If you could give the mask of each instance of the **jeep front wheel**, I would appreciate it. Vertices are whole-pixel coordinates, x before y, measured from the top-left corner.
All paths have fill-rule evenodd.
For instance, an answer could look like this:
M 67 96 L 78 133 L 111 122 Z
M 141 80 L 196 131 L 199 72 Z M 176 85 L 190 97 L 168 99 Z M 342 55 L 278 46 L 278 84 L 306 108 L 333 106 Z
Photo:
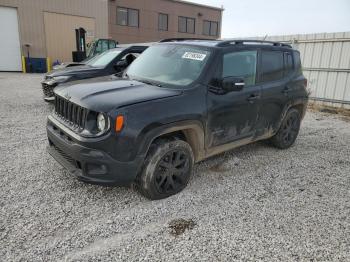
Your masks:
M 192 173 L 194 161 L 193 153 L 189 144 L 181 140 L 176 140 L 172 141 L 159 141 L 152 144 L 146 159 L 142 170 L 136 180 L 137 187 L 143 195 L 152 200 L 165 198 L 175 194 L 183 190 L 187 185 Z

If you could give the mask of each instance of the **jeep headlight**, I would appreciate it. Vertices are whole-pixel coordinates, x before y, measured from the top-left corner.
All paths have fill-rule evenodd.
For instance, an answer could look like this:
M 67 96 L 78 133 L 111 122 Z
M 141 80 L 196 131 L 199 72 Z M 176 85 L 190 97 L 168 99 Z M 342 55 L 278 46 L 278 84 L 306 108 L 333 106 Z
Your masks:
M 107 128 L 108 130 L 108 118 L 102 113 L 98 113 L 97 118 L 97 127 L 100 132 L 104 132 Z

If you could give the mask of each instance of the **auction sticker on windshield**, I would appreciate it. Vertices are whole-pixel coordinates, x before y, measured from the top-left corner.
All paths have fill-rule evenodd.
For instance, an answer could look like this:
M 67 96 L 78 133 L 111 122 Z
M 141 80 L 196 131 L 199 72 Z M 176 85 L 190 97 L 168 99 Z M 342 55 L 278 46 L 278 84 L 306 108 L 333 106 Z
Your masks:
M 185 59 L 190 59 L 194 60 L 203 61 L 205 59 L 206 55 L 206 54 L 199 53 L 189 52 L 185 52 L 183 56 L 181 57 Z

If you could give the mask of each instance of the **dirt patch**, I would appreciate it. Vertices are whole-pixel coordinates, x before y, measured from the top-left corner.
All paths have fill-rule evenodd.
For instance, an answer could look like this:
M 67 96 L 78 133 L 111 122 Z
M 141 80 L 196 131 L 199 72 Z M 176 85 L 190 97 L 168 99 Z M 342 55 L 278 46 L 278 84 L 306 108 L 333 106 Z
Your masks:
M 177 236 L 182 235 L 186 230 L 190 230 L 193 229 L 196 224 L 192 219 L 187 219 L 189 220 L 183 219 L 175 219 L 171 221 L 170 220 L 169 226 L 170 230 L 170 234 Z
M 225 172 L 230 170 L 226 165 L 225 167 L 225 162 L 227 161 L 220 161 L 220 162 L 210 167 L 209 170 L 215 172 L 220 173 Z
M 220 173 L 227 172 L 231 170 L 232 170 L 233 167 L 239 166 L 240 160 L 239 158 L 235 157 L 225 157 L 225 153 L 224 156 L 222 160 L 220 160 L 216 163 L 210 166 L 209 165 L 209 170 L 213 172 Z
M 350 109 L 335 107 L 328 106 L 315 103 L 309 103 L 308 105 L 308 109 L 312 111 L 317 111 L 330 114 L 335 114 L 342 115 L 342 116 L 350 118 Z
M 350 122 L 350 117 L 346 116 L 342 116 L 341 118 L 340 116 L 340 119 L 346 122 Z
M 320 112 L 334 114 L 338 114 L 338 111 L 335 109 L 326 108 L 322 108 L 321 107 Z

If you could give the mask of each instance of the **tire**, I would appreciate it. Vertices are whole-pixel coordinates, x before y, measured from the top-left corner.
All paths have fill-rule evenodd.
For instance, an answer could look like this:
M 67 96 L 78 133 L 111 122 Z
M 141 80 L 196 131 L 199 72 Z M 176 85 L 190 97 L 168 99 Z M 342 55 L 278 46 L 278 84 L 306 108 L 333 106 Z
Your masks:
M 167 141 L 163 141 L 161 140 L 151 145 L 149 152 L 145 160 L 143 168 L 136 179 L 135 184 L 136 187 L 142 195 L 152 200 L 163 199 L 182 191 L 187 185 L 191 177 L 193 171 L 194 159 L 192 150 L 189 144 L 181 140 Z
M 296 109 L 293 108 L 288 111 L 281 124 L 280 128 L 276 134 L 270 139 L 271 143 L 276 147 L 280 149 L 286 149 L 292 146 L 294 143 L 298 135 L 300 129 L 301 119 L 300 112 Z

